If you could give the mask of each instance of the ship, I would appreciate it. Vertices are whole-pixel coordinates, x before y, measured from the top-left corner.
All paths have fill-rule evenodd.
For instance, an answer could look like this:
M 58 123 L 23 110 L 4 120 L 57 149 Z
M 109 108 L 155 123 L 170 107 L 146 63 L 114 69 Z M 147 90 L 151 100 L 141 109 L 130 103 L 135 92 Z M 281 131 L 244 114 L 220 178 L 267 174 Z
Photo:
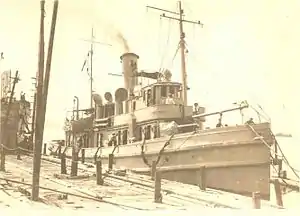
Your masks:
M 27 99 L 26 101 L 25 93 L 21 92 L 19 100 L 15 96 L 15 87 L 19 79 L 17 70 L 13 78 L 11 74 L 11 70 L 6 70 L 1 73 L 1 130 L 1 143 L 7 151 L 7 153 L 15 153 L 18 147 L 26 149 L 32 149 L 32 142 L 30 142 L 32 135 L 32 129 L 30 128 L 31 112 L 31 104 Z M 3 54 L 1 54 L 1 59 L 4 60 Z
M 48 147 L 52 154 L 64 153 L 69 158 L 77 154 L 77 159 L 84 157 L 85 161 L 94 162 L 96 158 L 101 158 L 103 166 L 108 166 L 110 160 L 115 168 L 126 169 L 145 174 L 150 174 L 153 166 L 160 170 L 163 178 L 170 180 L 197 185 L 202 181 L 203 170 L 205 170 L 205 181 L 208 187 L 250 196 L 256 191 L 260 191 L 261 197 L 266 200 L 270 199 L 270 161 L 271 149 L 275 139 L 269 122 L 255 122 L 251 119 L 235 125 L 225 125 L 222 121 L 223 116 L 230 112 L 240 112 L 242 116 L 245 109 L 250 109 L 249 105 L 246 100 L 230 108 L 207 113 L 205 107 L 199 106 L 197 102 L 189 106 L 187 100 L 188 92 L 185 56 L 185 35 L 182 29 L 182 15 L 183 11 L 180 5 L 180 38 L 182 83 L 173 81 L 171 71 L 166 69 L 155 72 L 148 72 L 138 69 L 139 56 L 131 52 L 124 53 L 120 58 L 124 81 L 124 85 L 113 92 L 107 92 L 103 95 L 92 93 L 93 106 L 86 109 L 79 109 L 79 99 L 74 97 L 74 104 L 73 115 L 65 120 L 65 147 L 58 144 L 52 144 Z M 205 122 L 208 116 L 220 116 L 215 128 L 205 127 Z M 142 85 L 141 78 L 149 79 L 151 84 Z

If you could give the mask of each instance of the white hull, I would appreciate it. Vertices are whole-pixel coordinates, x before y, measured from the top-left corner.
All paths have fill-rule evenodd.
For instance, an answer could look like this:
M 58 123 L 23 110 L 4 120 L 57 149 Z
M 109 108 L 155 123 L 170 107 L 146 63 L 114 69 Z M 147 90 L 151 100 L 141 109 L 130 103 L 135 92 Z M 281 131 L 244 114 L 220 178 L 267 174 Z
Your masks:
M 208 187 L 216 188 L 248 195 L 255 191 L 259 190 L 264 197 L 268 200 L 270 191 L 269 187 L 270 171 L 270 150 L 253 132 L 249 127 L 245 125 L 219 128 L 200 131 L 196 133 L 177 134 L 171 139 L 170 144 L 165 149 L 160 161 L 159 166 L 163 172 L 163 176 L 167 179 L 193 184 L 199 184 L 199 166 L 207 166 L 207 183 Z M 138 172 L 149 173 L 149 168 L 143 161 L 141 154 L 141 142 L 117 147 L 114 153 L 114 167 L 132 169 Z M 158 153 L 170 137 L 164 137 L 158 139 L 146 141 L 144 151 L 145 157 L 150 163 L 157 159 Z M 268 122 L 252 126 L 260 134 L 269 145 L 272 145 L 273 141 Z M 108 155 L 112 153 L 114 147 L 102 147 L 101 153 L 103 164 L 108 164 Z M 94 160 L 94 155 L 98 148 L 86 148 L 85 153 L 86 161 Z M 72 148 L 68 146 L 65 152 L 68 157 L 72 156 Z

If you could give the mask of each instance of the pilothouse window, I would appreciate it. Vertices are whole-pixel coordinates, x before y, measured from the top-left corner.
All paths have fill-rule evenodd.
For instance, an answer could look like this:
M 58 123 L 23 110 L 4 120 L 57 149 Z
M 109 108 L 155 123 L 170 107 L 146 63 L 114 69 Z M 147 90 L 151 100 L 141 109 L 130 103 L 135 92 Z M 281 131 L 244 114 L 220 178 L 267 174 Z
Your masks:
M 174 86 L 170 86 L 169 89 L 169 93 L 173 95 L 174 95 L 175 91 L 175 90 Z
M 124 130 L 122 136 L 123 145 L 127 144 L 127 140 L 128 130 Z
M 151 125 L 149 125 L 145 127 L 145 139 L 147 140 L 151 138 Z
M 117 140 L 118 145 L 121 145 L 121 131 L 118 131 Z

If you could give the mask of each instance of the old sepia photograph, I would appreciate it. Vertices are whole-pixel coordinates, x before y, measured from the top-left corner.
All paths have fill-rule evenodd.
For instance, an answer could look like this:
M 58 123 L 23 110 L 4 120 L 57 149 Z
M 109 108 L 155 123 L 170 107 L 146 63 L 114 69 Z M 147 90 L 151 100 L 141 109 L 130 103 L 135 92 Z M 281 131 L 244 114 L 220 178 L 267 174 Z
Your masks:
M 300 1 L 296 0 L 81 0 L 0 0 L 0 63 L 1 85 L 0 172 L 0 212 L 15 210 L 32 212 L 40 210 L 51 211 L 94 212 L 99 215 L 131 211 L 154 214 L 172 212 L 204 214 L 204 210 L 266 210 L 274 212 L 293 209 L 300 213 L 300 131 L 300 103 L 297 96 L 300 80 L 300 40 Z

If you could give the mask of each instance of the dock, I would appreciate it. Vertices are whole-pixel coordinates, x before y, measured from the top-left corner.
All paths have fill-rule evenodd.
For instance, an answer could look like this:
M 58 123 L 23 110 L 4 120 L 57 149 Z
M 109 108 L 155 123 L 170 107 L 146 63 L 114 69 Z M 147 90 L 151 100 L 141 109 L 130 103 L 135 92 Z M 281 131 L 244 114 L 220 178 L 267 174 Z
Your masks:
M 82 209 L 107 211 L 120 209 L 125 210 L 139 210 L 143 211 L 164 210 L 185 210 L 193 208 L 216 208 L 239 209 L 254 209 L 253 198 L 251 198 L 211 189 L 202 190 L 197 186 L 190 185 L 166 180 L 161 180 L 161 189 L 162 199 L 160 203 L 154 202 L 155 186 L 155 182 L 148 176 L 136 174 L 127 170 L 109 170 L 103 167 L 102 172 L 104 185 L 97 185 L 96 176 L 96 165 L 88 163 L 78 163 L 78 172 L 77 176 L 70 177 L 71 160 L 66 160 L 67 174 L 61 174 L 60 159 L 47 156 L 42 157 L 40 184 L 40 202 L 38 202 L 39 207 L 44 208 L 73 209 Z M 20 161 L 15 155 L 7 155 L 6 166 L 6 172 L 0 172 L 1 191 L 0 202 L 2 206 L 13 207 L 19 207 L 18 203 L 22 203 L 22 205 L 32 205 L 33 202 L 29 199 L 31 195 L 32 169 L 32 158 L 30 155 L 22 156 Z M 279 209 L 280 207 L 271 204 L 267 201 L 259 200 L 261 209 Z

